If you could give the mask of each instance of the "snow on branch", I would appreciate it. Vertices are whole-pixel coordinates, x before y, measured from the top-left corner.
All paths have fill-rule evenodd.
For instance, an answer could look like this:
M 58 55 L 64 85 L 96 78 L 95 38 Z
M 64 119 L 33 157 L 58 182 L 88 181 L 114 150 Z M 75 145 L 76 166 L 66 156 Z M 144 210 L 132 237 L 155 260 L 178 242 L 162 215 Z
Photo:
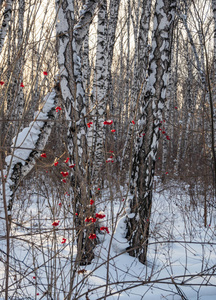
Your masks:
M 14 194 L 18 186 L 20 181 L 32 170 L 35 165 L 36 161 L 40 156 L 41 152 L 44 148 L 50 135 L 53 124 L 56 117 L 55 104 L 56 106 L 56 92 L 53 88 L 53 90 L 45 96 L 43 108 L 35 113 L 33 121 L 28 125 L 30 126 L 24 128 L 17 136 L 13 138 L 12 151 L 13 149 L 12 155 L 7 156 L 5 160 L 7 165 L 7 169 L 6 194 L 9 214 L 12 209 Z

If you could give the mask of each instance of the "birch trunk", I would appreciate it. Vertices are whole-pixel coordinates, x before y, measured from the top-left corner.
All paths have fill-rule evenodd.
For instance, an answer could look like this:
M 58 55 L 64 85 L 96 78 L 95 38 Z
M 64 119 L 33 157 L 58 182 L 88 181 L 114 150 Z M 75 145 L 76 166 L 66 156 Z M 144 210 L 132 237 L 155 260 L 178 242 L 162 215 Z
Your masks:
M 97 38 L 96 60 L 95 67 L 94 77 L 93 92 L 93 104 L 96 108 L 92 111 L 95 115 L 92 128 L 95 130 L 90 130 L 94 135 L 93 139 L 92 139 L 90 135 L 90 140 L 93 140 L 92 153 L 93 158 L 92 172 L 93 178 L 100 182 L 101 167 L 105 160 L 105 128 L 103 122 L 105 121 L 106 103 L 106 95 L 108 83 L 107 81 L 108 75 L 108 64 L 107 31 L 107 1 L 103 0 L 100 4 L 98 15 Z
M 66 2 L 56 1 L 56 6 L 58 13 L 57 21 L 58 45 L 58 55 L 59 67 L 61 76 L 60 81 L 62 96 L 65 105 L 66 117 L 68 121 L 68 132 L 67 136 L 68 146 L 68 150 L 71 162 L 75 163 L 76 166 L 71 179 L 71 183 L 74 195 L 74 201 L 73 203 L 74 211 L 80 215 L 75 221 L 77 232 L 77 248 L 78 248 L 76 260 L 76 264 L 89 264 L 94 256 L 93 251 L 93 242 L 88 238 L 90 227 L 86 228 L 84 220 L 90 212 L 88 208 L 89 206 L 90 193 L 88 179 L 88 164 L 87 139 L 86 112 L 86 105 L 85 92 L 83 88 L 83 78 L 81 70 L 81 52 L 84 40 L 88 32 L 96 6 L 98 1 L 87 1 L 80 12 L 80 16 L 76 26 L 74 19 L 74 4 L 72 0 Z
M 23 60 L 24 55 L 22 53 L 23 36 L 24 30 L 24 18 L 25 4 L 25 0 L 20 0 L 19 3 L 18 23 L 18 38 L 17 49 L 20 56 L 20 59 L 18 59 L 17 66 L 17 74 L 20 81 L 21 83 L 23 80 L 23 76 L 24 58 Z M 24 96 L 23 89 L 21 88 L 19 88 L 16 101 L 17 105 L 16 115 L 21 119 L 23 114 L 24 102 Z
M 3 20 L 2 25 L 0 31 L 0 54 L 1 54 L 7 32 L 10 21 L 11 20 L 12 6 L 13 1 L 12 0 L 8 0 L 5 6 L 3 16 Z
M 148 44 L 149 36 L 149 30 L 151 14 L 151 8 L 152 0 L 143 0 L 142 5 L 142 10 L 140 22 L 140 27 L 138 39 L 138 56 L 137 67 L 134 73 L 133 85 L 131 99 L 131 109 L 130 107 L 131 112 L 129 120 L 128 129 L 126 140 L 123 148 L 121 162 L 120 167 L 122 170 L 123 164 L 123 160 L 125 156 L 126 150 L 131 139 L 133 128 L 131 121 L 137 118 L 138 120 L 137 114 L 139 114 L 137 108 L 139 107 L 140 99 L 142 96 L 144 90 L 146 77 L 147 73 L 149 56 L 149 52 L 150 48 Z
M 176 45 L 175 62 L 174 80 L 173 87 L 173 91 L 172 93 L 173 97 L 172 108 L 170 111 L 170 120 L 175 120 L 177 117 L 177 113 L 175 113 L 175 111 L 174 107 L 179 105 L 178 104 L 177 102 L 178 96 L 178 92 L 177 88 L 178 82 L 178 73 L 179 55 L 179 35 L 178 24 L 176 27 L 176 34 L 174 34 L 174 37 L 176 41 Z M 175 135 L 175 130 L 174 126 L 171 126 L 171 136 L 173 140 Z M 173 155 L 174 151 L 174 143 L 171 143 L 170 146 L 170 151 Z
M 112 78 L 112 74 L 111 70 L 113 58 L 113 54 L 115 42 L 116 27 L 117 27 L 119 9 L 120 1 L 122 0 L 110 0 L 110 12 L 108 24 L 108 37 L 107 35 L 108 43 L 108 68 L 107 72 L 108 72 L 107 76 L 107 80 L 108 82 L 106 94 L 107 100 L 106 99 L 107 106 L 112 113 L 113 113 L 113 93 Z M 108 116 L 106 115 L 106 117 L 110 117 Z
M 129 88 L 130 70 L 130 59 L 131 53 L 130 39 L 130 35 L 131 11 L 131 5 L 130 0 L 128 0 L 128 4 L 127 11 L 125 8 L 125 15 L 127 12 L 127 52 L 126 67 L 126 71 L 125 86 L 126 84 L 125 91 L 125 122 L 127 125 L 128 121 L 128 115 L 129 97 Z
M 128 249 L 129 254 L 138 258 L 142 263 L 146 263 L 150 221 L 152 201 L 152 192 L 155 168 L 155 164 L 160 133 L 159 129 L 162 119 L 162 115 L 166 95 L 167 79 L 169 72 L 171 47 L 176 4 L 176 0 L 157 0 L 155 8 L 152 47 L 150 58 L 148 74 L 149 74 L 148 85 L 146 89 L 144 97 L 142 99 L 142 107 L 140 123 L 140 128 L 145 129 L 145 136 L 139 137 L 137 141 L 133 162 L 132 173 L 130 187 L 131 197 L 130 206 L 131 210 L 127 217 L 127 237 L 130 245 Z

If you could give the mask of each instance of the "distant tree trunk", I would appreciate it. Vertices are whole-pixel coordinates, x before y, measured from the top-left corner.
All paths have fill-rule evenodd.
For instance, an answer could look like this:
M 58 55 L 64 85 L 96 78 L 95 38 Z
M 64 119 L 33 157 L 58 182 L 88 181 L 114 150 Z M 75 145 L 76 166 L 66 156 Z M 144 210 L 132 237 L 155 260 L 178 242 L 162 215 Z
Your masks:
M 161 124 L 164 105 L 166 95 L 167 79 L 169 73 L 170 59 L 174 21 L 176 6 L 176 0 L 157 0 L 156 3 L 154 17 L 154 25 L 152 43 L 152 47 L 149 64 L 148 75 L 149 73 L 148 84 L 142 102 L 140 125 L 140 129 L 145 130 L 145 136 L 141 136 L 137 140 L 133 162 L 132 174 L 130 184 L 131 200 L 130 204 L 131 210 L 127 217 L 127 237 L 130 245 L 128 249 L 129 254 L 138 258 L 142 263 L 146 263 L 150 221 L 152 201 L 152 192 L 155 169 L 155 164 L 160 134 L 159 128 Z
M 120 2 L 122 0 L 110 0 L 110 6 L 109 11 L 110 9 L 110 14 L 108 24 L 108 34 L 107 38 L 108 42 L 108 52 L 107 50 L 108 56 L 108 69 L 107 80 L 108 82 L 106 94 L 107 99 L 106 101 L 107 107 L 113 114 L 113 91 L 112 78 L 112 74 L 111 70 L 113 58 L 113 54 L 115 42 L 115 36 L 118 19 L 118 15 Z M 108 112 L 106 110 L 106 116 Z
M 139 27 L 141 27 L 144 14 L 145 8 L 142 8 L 141 17 L 140 19 L 140 4 L 141 0 L 138 0 L 138 1 L 135 13 L 135 20 L 133 17 L 132 19 L 134 35 L 134 44 L 135 42 L 134 49 L 134 62 L 133 75 L 134 73 L 132 84 L 131 93 L 130 110 L 131 112 L 131 109 L 134 109 L 134 107 L 137 95 L 139 94 L 138 88 L 137 77 L 138 68 L 140 67 L 139 62 L 139 56 L 140 52 L 138 52 L 138 47 L 140 46 L 140 42 L 139 40 L 141 37 L 141 35 L 138 35 L 139 29 Z M 133 114 L 130 119 L 131 121 L 133 118 Z M 146 37 L 148 40 L 148 35 Z M 141 30 L 140 28 L 140 32 L 141 34 Z M 146 39 L 146 43 L 147 45 L 147 41 Z M 147 13 L 149 13 L 148 10 Z
M 188 75 L 186 85 L 187 83 L 186 96 L 186 107 L 187 111 L 185 115 L 187 116 L 186 123 L 186 128 L 184 134 L 184 144 L 182 156 L 182 160 L 184 160 L 187 152 L 188 144 L 189 132 L 191 124 L 193 111 L 194 111 L 194 105 L 192 97 L 192 83 L 193 81 L 191 57 L 189 50 L 190 50 L 187 46 L 187 60 L 186 58 L 188 69 Z
M 163 125 L 165 133 L 163 137 L 162 146 L 162 169 L 161 167 L 162 175 L 162 180 L 166 179 L 165 178 L 168 164 L 167 165 L 167 160 L 171 161 L 171 155 L 173 154 L 174 134 L 174 123 L 176 120 L 175 114 L 175 110 L 177 99 L 177 90 L 178 56 L 179 45 L 178 38 L 178 24 L 176 24 L 177 30 L 174 29 L 173 34 L 173 39 L 171 51 L 171 64 L 169 78 L 169 82 L 167 88 L 167 92 L 166 101 L 164 109 L 164 120 Z M 170 138 L 171 142 L 166 139 L 167 134 Z M 163 130 L 161 127 L 161 133 Z M 170 150 L 172 146 L 172 152 Z
M 126 67 L 126 71 L 125 86 L 126 84 L 125 91 L 125 109 L 124 107 L 125 113 L 125 122 L 127 125 L 128 121 L 128 117 L 129 99 L 129 88 L 130 70 L 130 58 L 131 54 L 130 37 L 130 31 L 131 7 L 131 0 L 128 0 L 128 6 L 126 10 L 125 8 L 125 15 L 127 12 L 127 52 Z
M 171 89 L 173 88 L 172 81 L 172 71 L 170 71 L 169 78 L 169 83 L 167 87 L 167 97 L 164 108 L 164 119 L 166 122 L 165 121 L 163 125 L 165 133 L 166 132 L 164 137 L 163 135 L 162 144 L 162 169 L 161 167 L 162 173 L 162 180 L 165 179 L 165 174 L 167 166 L 168 147 L 168 142 L 170 141 L 165 138 L 166 134 L 167 135 L 169 135 L 168 131 L 169 129 L 169 124 L 167 124 L 167 121 L 169 117 L 170 111 L 171 93 Z M 171 106 L 171 109 L 173 109 L 173 106 Z M 161 130 L 163 130 L 162 128 Z M 172 50 L 173 52 L 173 49 Z
M 216 153 L 215 149 L 216 145 L 215 139 L 216 141 L 215 127 L 216 129 L 216 113 L 215 109 L 216 101 L 216 0 L 212 0 L 212 4 L 214 19 L 214 90 L 213 97 L 210 97 L 210 103 L 211 123 L 211 136 L 212 134 L 211 144 L 214 167 L 214 177 L 215 189 L 216 187 Z M 207 69 L 208 67 L 207 52 L 205 48 L 205 52 L 207 63 Z M 210 85 L 210 79 L 208 75 L 208 81 Z M 212 94 L 209 95 L 212 96 Z
M 105 128 L 103 123 L 105 119 L 106 105 L 106 95 L 108 83 L 107 79 L 108 77 L 108 63 L 107 24 L 108 21 L 107 16 L 107 2 L 108 1 L 104 0 L 100 2 L 98 14 L 97 39 L 96 59 L 95 66 L 94 78 L 93 89 L 93 106 L 95 107 L 92 112 L 94 116 L 93 119 L 92 129 L 89 130 L 93 132 L 93 136 L 92 140 L 93 142 L 91 155 L 93 156 L 92 173 L 93 178 L 99 182 L 101 177 L 101 167 L 105 160 Z
M 15 13 L 13 19 L 13 24 L 14 28 L 12 28 L 13 34 L 12 39 L 12 43 L 10 53 L 11 51 L 11 57 L 9 73 L 10 83 L 10 88 L 8 91 L 8 115 L 13 118 L 19 118 L 20 120 L 18 128 L 18 131 L 20 131 L 21 126 L 24 126 L 24 123 L 21 124 L 21 119 L 24 112 L 24 101 L 25 101 L 24 97 L 23 88 L 19 86 L 23 79 L 24 59 L 24 55 L 23 51 L 24 49 L 23 45 L 24 45 L 23 39 L 24 25 L 25 0 L 19 0 L 18 16 Z M 18 26 L 16 26 L 16 17 L 18 17 L 18 22 Z M 15 135 L 14 131 L 12 134 Z
M 87 101 L 86 105 L 87 113 L 87 114 L 91 115 L 89 114 L 90 110 L 89 95 L 90 79 L 90 75 L 91 71 L 90 70 L 89 53 L 89 32 L 88 32 L 84 40 L 83 47 L 82 60 L 82 64 L 83 82 L 83 87 L 85 91 L 85 97 Z M 89 120 L 90 122 L 90 119 Z
M 12 0 L 8 0 L 5 6 L 3 14 L 3 20 L 2 25 L 0 31 L 0 54 L 2 51 L 2 47 L 3 49 L 4 41 L 7 33 L 9 22 L 10 24 L 12 9 L 12 5 L 13 1 Z
M 107 6 L 107 0 L 104 0 L 99 4 L 97 31 L 97 40 L 96 57 L 94 74 L 93 91 L 91 99 L 92 101 L 90 111 L 91 120 L 93 123 L 89 129 L 88 127 L 88 145 L 91 149 L 91 167 L 92 165 L 91 174 L 92 178 L 99 183 L 102 178 L 101 173 L 103 169 L 102 167 L 105 161 L 106 138 L 109 131 L 110 127 L 106 128 L 103 123 L 109 116 L 110 109 L 113 105 L 113 98 L 112 75 L 111 68 L 112 66 L 113 52 L 115 41 L 115 36 L 118 17 L 118 13 L 120 0 L 111 0 L 109 8 L 110 11 L 108 19 Z
M 180 14 L 179 16 L 182 21 L 183 24 L 187 33 L 189 41 L 192 47 L 194 54 L 196 62 L 198 73 L 199 71 L 200 78 L 204 89 L 205 87 L 206 89 L 206 81 L 204 69 L 203 69 L 200 61 L 199 56 L 197 52 L 196 45 L 194 42 L 194 40 L 191 32 L 188 26 L 188 5 L 186 1 L 185 2 L 185 9 L 184 14 Z
M 151 6 L 152 0 L 143 0 L 142 5 L 142 9 L 140 21 L 140 26 L 138 39 L 137 60 L 137 64 L 135 59 L 136 70 L 134 68 L 134 74 L 132 90 L 131 99 L 131 109 L 126 140 L 123 147 L 122 156 L 120 167 L 122 170 L 123 162 L 128 145 L 131 140 L 131 136 L 134 128 L 131 122 L 132 120 L 136 119 L 137 113 L 139 116 L 138 106 L 139 108 L 140 99 L 145 89 L 145 82 L 147 73 L 149 57 L 149 52 L 150 48 L 148 44 L 149 38 L 149 30 L 151 14 Z
M 182 120 L 183 118 L 183 123 L 181 126 L 180 133 L 177 146 L 177 152 L 176 159 L 174 167 L 175 175 L 178 177 L 182 159 L 184 159 L 186 154 L 188 143 L 189 130 L 191 121 L 192 105 L 192 90 L 191 92 L 192 86 L 192 72 L 191 59 L 189 49 L 189 43 L 186 42 L 187 48 L 187 52 L 186 57 L 188 76 L 187 75 L 184 85 L 185 83 L 185 88 L 184 101 L 182 109 L 183 113 Z

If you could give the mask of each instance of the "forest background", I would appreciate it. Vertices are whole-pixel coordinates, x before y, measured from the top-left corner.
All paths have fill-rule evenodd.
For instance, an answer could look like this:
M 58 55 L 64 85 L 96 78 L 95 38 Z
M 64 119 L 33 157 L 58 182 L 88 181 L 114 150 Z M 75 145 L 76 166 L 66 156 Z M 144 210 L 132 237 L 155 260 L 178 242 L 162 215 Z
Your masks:
M 152 287 L 156 284 L 167 284 L 165 296 L 161 285 L 156 285 L 160 292 L 154 296 L 169 299 L 188 299 L 190 293 L 183 287 L 194 286 L 195 299 L 207 294 L 200 292 L 201 286 L 215 288 L 215 234 L 216 146 L 215 141 L 216 111 L 216 0 L 58 0 L 54 1 L 30 0 L 1 0 L 0 5 L 0 115 L 0 183 L 0 244 L 0 299 L 97 299 L 127 299 L 127 292 L 141 286 Z M 162 268 L 159 262 L 160 250 L 151 249 L 151 245 L 175 248 L 178 243 L 184 246 L 185 255 L 181 274 L 173 272 L 170 252 Z M 198 247 L 200 271 L 190 271 L 189 265 L 194 266 L 188 255 L 194 242 Z M 178 234 L 170 229 L 177 228 L 174 222 L 181 217 L 184 222 Z M 146 292 L 139 290 L 132 299 L 143 299 Z M 111 264 L 115 257 L 123 257 L 119 267 L 116 262 Z M 101 272 L 97 280 L 93 280 L 95 272 L 101 268 Z M 172 271 L 166 276 L 162 272 L 168 266 Z M 170 226 L 162 227 L 167 220 L 171 221 Z M 122 265 L 126 259 L 132 267 Z M 195 278 L 198 282 L 188 284 Z

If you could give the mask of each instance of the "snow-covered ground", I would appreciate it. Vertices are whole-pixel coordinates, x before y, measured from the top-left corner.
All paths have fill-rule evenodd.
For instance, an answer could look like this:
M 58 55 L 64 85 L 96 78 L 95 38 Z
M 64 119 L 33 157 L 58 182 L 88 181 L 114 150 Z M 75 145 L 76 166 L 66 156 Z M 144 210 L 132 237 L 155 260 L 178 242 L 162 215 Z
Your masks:
M 97 234 L 100 241 L 95 250 L 95 257 L 91 265 L 77 267 L 73 264 L 76 256 L 76 245 L 73 227 L 73 213 L 70 204 L 70 194 L 57 194 L 54 190 L 35 184 L 34 189 L 20 191 L 17 195 L 17 199 L 14 209 L 16 216 L 13 223 L 11 236 L 10 277 L 9 287 L 11 299 L 65 299 L 71 290 L 71 299 L 129 299 L 136 300 L 140 299 L 155 300 L 163 299 L 216 300 L 216 250 L 215 227 L 215 211 L 209 208 L 208 215 L 208 227 L 204 227 L 202 196 L 198 195 L 195 203 L 190 200 L 186 185 L 174 182 L 167 184 L 168 188 L 156 180 L 151 220 L 151 236 L 149 242 L 147 267 L 126 253 L 127 241 L 124 237 L 125 231 L 125 211 L 128 207 L 123 187 L 121 193 L 114 191 L 115 198 L 113 202 L 109 200 L 109 189 L 101 190 L 101 203 L 95 206 L 99 210 L 103 210 L 106 218 L 102 220 L 101 226 L 108 226 L 110 233 Z M 4 286 L 4 265 L 6 246 L 5 238 L 3 236 L 0 241 L 0 286 L 2 291 Z M 54 228 L 51 223 L 56 220 L 60 220 L 59 226 Z M 0 294 L 0 300 L 4 299 L 4 294 Z M 47 179 L 46 186 L 49 186 L 49 179 Z M 65 237 L 67 243 L 62 243 Z M 3 229 L 0 235 L 4 235 Z M 69 285 L 73 278 L 73 284 Z

